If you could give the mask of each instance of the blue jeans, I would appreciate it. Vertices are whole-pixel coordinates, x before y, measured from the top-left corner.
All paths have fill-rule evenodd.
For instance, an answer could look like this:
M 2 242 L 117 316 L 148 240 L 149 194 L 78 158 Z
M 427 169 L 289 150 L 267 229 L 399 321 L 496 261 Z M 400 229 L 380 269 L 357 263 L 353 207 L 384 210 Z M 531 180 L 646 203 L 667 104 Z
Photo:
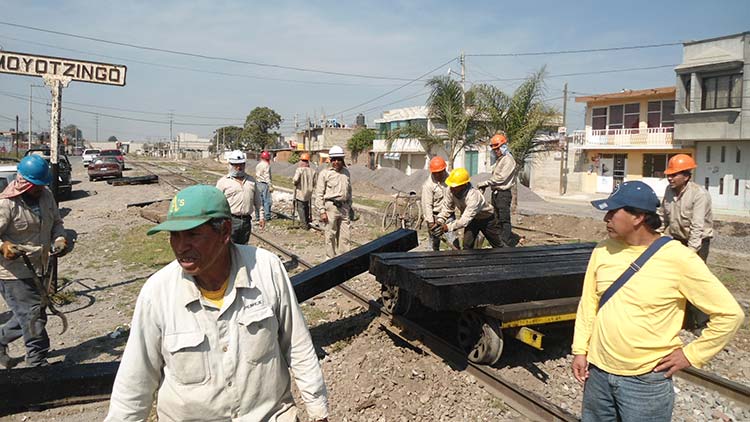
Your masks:
M 0 280 L 0 293 L 12 312 L 12 316 L 4 325 L 0 326 L 0 345 L 5 346 L 19 338 L 23 337 L 26 348 L 26 361 L 29 366 L 47 365 L 47 357 L 50 345 L 50 341 L 45 327 L 47 319 L 46 313 L 41 307 L 41 296 L 34 287 L 31 279 L 25 280 Z M 35 329 L 36 335 L 32 334 L 29 323 L 35 315 L 41 315 L 35 322 Z
M 582 408 L 582 422 L 597 422 L 616 421 L 629 422 L 670 421 L 674 403 L 674 394 L 672 378 L 664 378 L 664 372 L 650 372 L 642 375 L 632 376 L 621 376 L 607 373 L 593 365 L 589 365 L 589 377 L 585 383 Z
M 256 188 L 258 189 L 261 199 L 262 206 L 264 211 L 264 217 L 267 221 L 271 219 L 271 211 L 272 199 L 268 184 L 263 182 L 256 183 Z M 255 214 L 256 220 L 259 220 L 259 211 L 256 207 Z

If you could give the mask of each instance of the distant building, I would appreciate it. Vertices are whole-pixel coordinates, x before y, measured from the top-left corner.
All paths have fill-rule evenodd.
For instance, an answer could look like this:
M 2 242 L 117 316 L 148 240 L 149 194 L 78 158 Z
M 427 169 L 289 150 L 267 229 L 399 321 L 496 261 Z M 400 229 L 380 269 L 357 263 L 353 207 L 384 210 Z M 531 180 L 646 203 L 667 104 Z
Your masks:
M 209 158 L 210 156 L 209 148 L 211 145 L 211 139 L 207 138 L 199 138 L 198 135 L 190 133 L 178 133 L 176 139 L 172 141 L 170 147 L 172 156 L 176 155 L 175 154 L 181 158 Z
M 737 34 L 683 43 L 683 61 L 675 70 L 677 78 L 675 126 L 674 137 L 677 142 L 694 144 L 698 168 L 694 175 L 694 181 L 707 188 L 711 196 L 714 209 L 729 212 L 747 212 L 750 208 L 750 117 L 750 31 Z

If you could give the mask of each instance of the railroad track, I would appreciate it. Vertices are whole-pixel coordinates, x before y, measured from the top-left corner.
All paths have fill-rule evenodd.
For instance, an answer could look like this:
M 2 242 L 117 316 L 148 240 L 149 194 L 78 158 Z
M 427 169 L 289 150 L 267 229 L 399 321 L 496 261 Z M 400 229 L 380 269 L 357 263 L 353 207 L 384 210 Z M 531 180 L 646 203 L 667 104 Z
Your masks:
M 378 321 L 385 329 L 415 347 L 426 350 L 458 367 L 462 368 L 485 386 L 492 394 L 501 399 L 523 415 L 533 420 L 548 421 L 578 421 L 576 416 L 532 392 L 525 390 L 495 373 L 488 367 L 471 363 L 465 358 L 465 353 L 435 334 L 412 321 L 401 316 L 394 316 L 387 312 L 380 303 L 344 285 L 340 285 L 335 288 L 346 296 L 364 307 L 377 311 L 379 315 Z M 314 266 L 293 252 L 253 232 L 252 236 L 286 256 L 297 260 L 300 265 L 308 269 Z
M 203 183 L 200 181 L 185 175 L 178 171 L 162 165 L 147 161 L 131 161 L 128 163 L 150 174 L 158 175 L 160 181 L 170 186 L 177 191 L 178 191 L 188 186 Z

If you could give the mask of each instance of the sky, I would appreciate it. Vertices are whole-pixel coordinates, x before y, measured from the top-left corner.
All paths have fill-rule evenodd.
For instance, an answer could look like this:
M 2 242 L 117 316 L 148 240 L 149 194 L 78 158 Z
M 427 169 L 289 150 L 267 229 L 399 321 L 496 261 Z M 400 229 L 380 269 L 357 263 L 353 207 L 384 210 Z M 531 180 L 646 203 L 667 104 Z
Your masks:
M 750 31 L 750 0 L 680 1 L 633 0 L 617 4 L 599 1 L 377 1 L 156 1 L 121 1 L 117 2 L 0 0 L 0 48 L 9 51 L 127 65 L 127 82 L 124 88 L 73 81 L 63 92 L 63 125 L 76 124 L 89 141 L 98 141 L 114 136 L 121 140 L 152 141 L 169 139 L 171 115 L 173 136 L 182 131 L 210 138 L 214 130 L 228 124 L 243 125 L 248 112 L 259 106 L 270 107 L 282 116 L 281 134 L 293 134 L 296 123 L 328 117 L 351 125 L 360 111 L 370 126 L 386 110 L 423 104 L 427 101 L 426 77 L 449 74 L 460 79 L 459 54 L 465 52 L 467 88 L 476 83 L 491 83 L 511 94 L 523 78 L 546 66 L 544 101 L 563 110 L 563 84 L 568 83 L 567 125 L 571 130 L 584 127 L 584 106 L 574 101 L 575 96 L 675 85 L 674 67 L 682 61 L 682 45 L 586 53 L 513 56 L 485 56 L 489 54 L 548 52 L 677 43 Z M 32 130 L 49 131 L 49 92 L 41 78 L 0 73 L 0 129 L 13 127 L 18 114 L 21 128 L 29 127 L 29 92 L 33 92 Z M 20 25 L 84 37 L 216 58 L 210 59 L 130 47 L 9 25 Z

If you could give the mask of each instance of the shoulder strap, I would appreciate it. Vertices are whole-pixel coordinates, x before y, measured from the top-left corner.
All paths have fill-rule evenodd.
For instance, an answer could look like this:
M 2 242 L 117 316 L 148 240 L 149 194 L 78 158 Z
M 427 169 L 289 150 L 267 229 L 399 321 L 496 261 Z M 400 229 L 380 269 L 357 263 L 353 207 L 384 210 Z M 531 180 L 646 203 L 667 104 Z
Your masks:
M 604 292 L 599 301 L 599 309 L 601 309 L 608 300 L 633 276 L 636 272 L 640 270 L 647 261 L 663 246 L 673 239 L 668 236 L 663 236 L 656 240 L 633 262 L 629 266 L 615 282 Z

